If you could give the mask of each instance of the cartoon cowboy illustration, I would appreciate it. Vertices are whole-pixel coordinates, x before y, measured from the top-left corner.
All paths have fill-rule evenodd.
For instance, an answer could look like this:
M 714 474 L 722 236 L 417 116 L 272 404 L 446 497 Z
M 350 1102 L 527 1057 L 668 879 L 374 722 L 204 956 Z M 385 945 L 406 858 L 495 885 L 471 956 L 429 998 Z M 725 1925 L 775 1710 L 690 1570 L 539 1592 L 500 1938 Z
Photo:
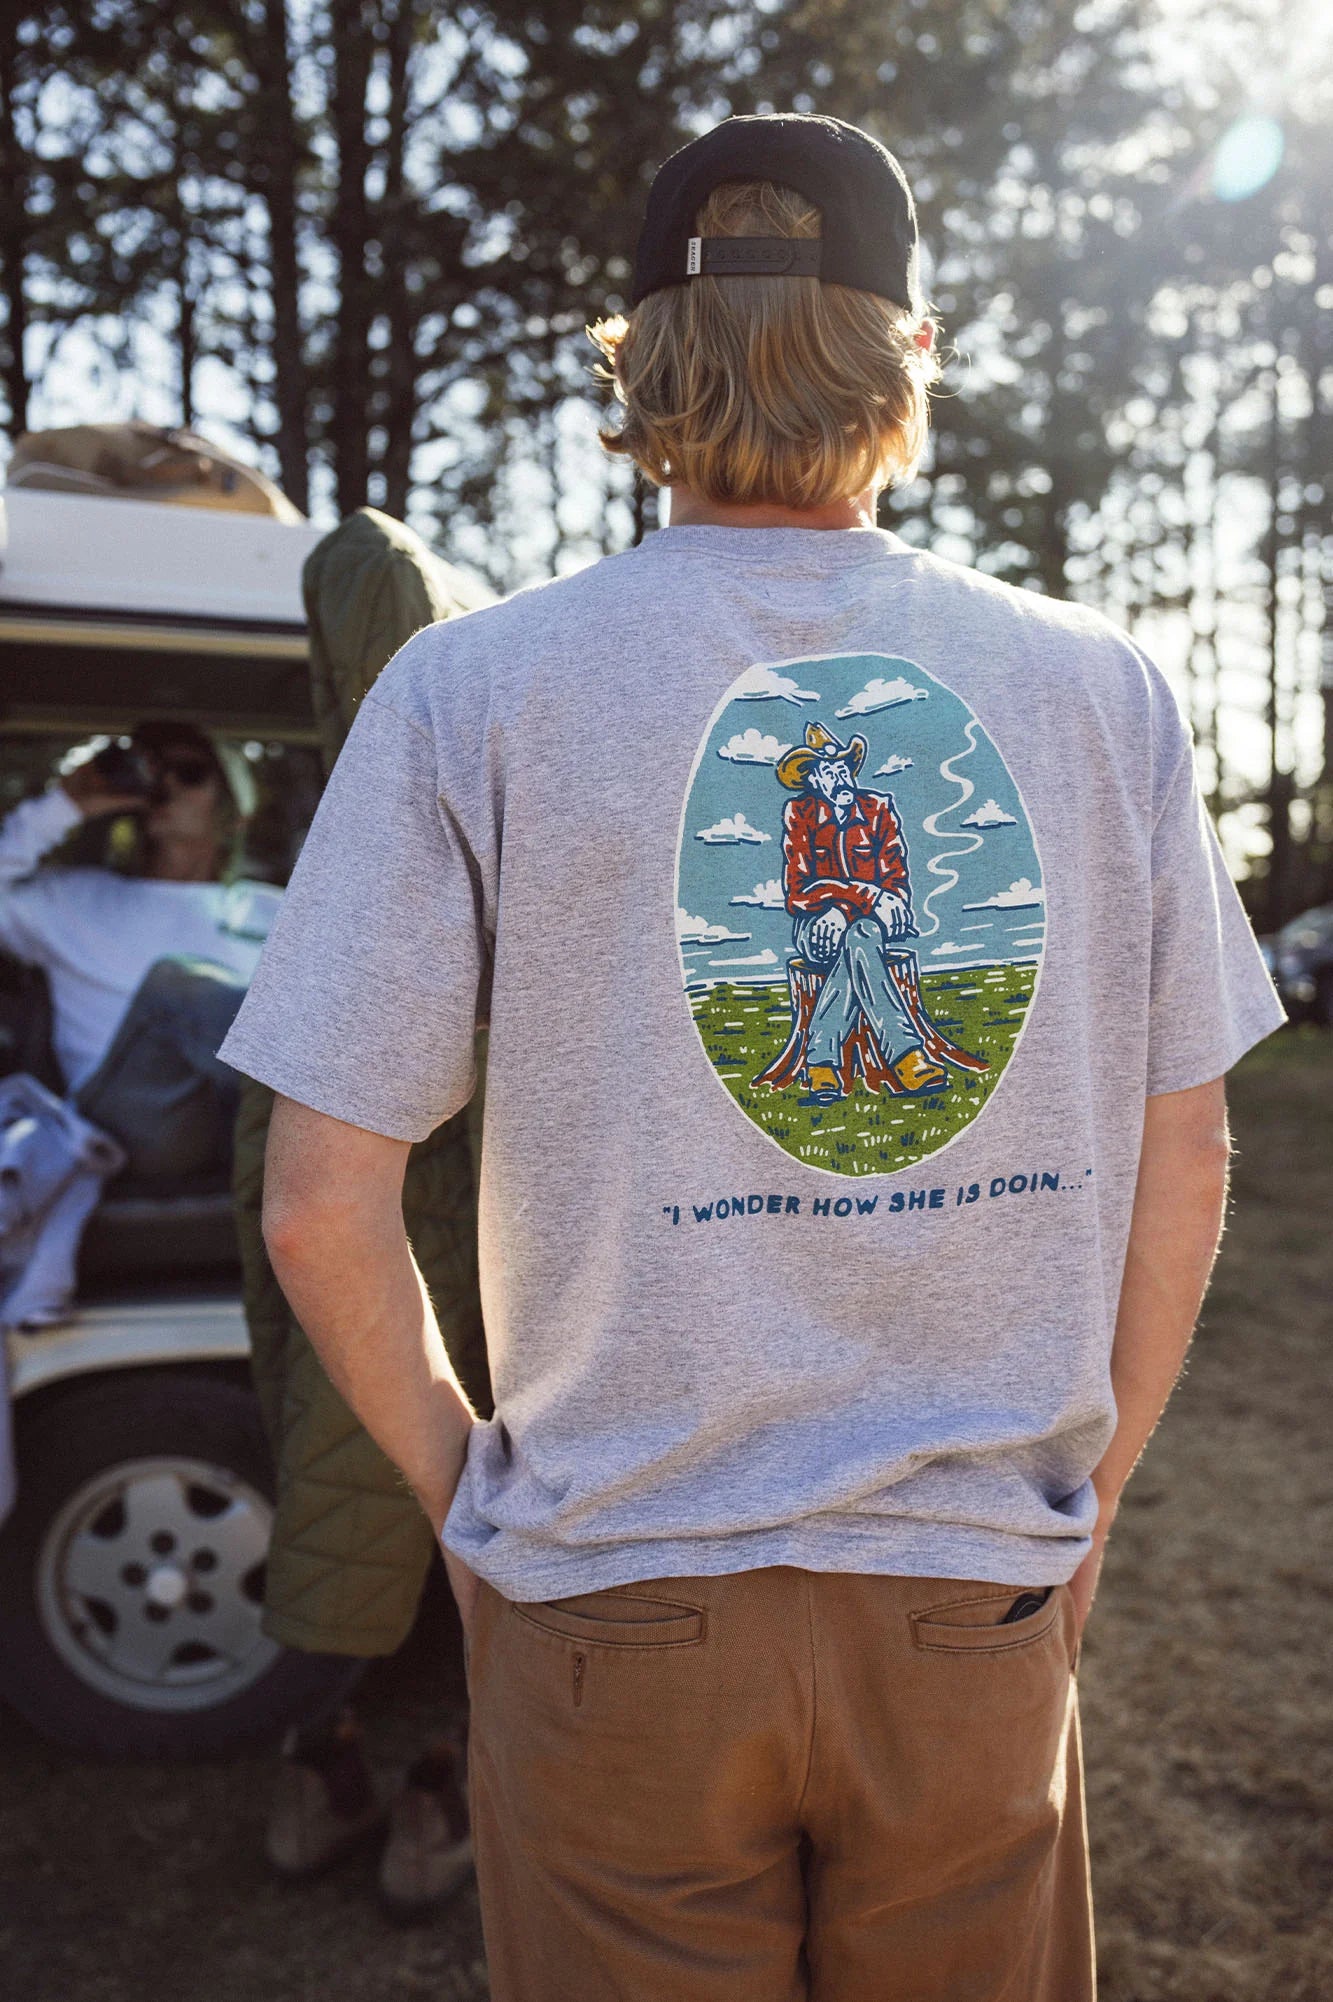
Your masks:
M 783 880 L 786 905 L 793 918 L 793 943 L 803 962 L 824 977 L 806 1040 L 805 1069 L 811 1095 L 821 1103 L 840 1098 L 844 1042 L 863 1016 L 901 1092 L 912 1095 L 938 1092 L 949 1084 L 946 1069 L 927 1054 L 888 968 L 885 946 L 916 936 L 905 837 L 891 796 L 858 788 L 857 778 L 867 753 L 867 740 L 857 733 L 844 745 L 818 722 L 806 726 L 805 741 L 777 760 L 776 777 L 794 796 L 784 805 Z

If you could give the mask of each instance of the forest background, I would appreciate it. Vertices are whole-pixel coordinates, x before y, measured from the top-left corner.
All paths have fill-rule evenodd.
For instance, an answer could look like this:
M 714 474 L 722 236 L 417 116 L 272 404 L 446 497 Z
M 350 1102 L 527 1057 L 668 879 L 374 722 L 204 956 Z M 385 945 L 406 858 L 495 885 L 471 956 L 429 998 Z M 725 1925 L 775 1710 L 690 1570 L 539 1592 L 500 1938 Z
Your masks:
M 902 158 L 919 203 L 928 291 L 954 353 L 921 477 L 885 498 L 882 519 L 909 540 L 1032 588 L 1088 600 L 1131 629 L 1171 676 L 1193 722 L 1209 799 L 1261 931 L 1333 895 L 1333 25 L 1313 0 L 716 0 L 506 0 L 448 8 L 420 0 L 97 0 L 29 7 L 7 0 L 0 32 L 0 414 L 5 432 L 112 416 L 194 426 L 263 464 L 300 508 L 328 522 L 367 501 L 414 523 L 442 552 L 504 591 L 628 545 L 656 523 L 656 494 L 595 442 L 607 404 L 584 327 L 624 302 L 648 180 L 670 150 L 731 112 L 824 110 L 873 130 Z

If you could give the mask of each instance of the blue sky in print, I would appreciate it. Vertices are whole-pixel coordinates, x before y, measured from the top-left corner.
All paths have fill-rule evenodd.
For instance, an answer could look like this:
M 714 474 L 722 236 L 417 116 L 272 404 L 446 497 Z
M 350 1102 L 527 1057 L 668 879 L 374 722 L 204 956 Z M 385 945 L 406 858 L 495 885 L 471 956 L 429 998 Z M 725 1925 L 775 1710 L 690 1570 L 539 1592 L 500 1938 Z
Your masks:
M 961 698 L 910 660 L 879 653 L 796 660 L 751 668 L 736 680 L 713 719 L 698 758 L 685 808 L 678 865 L 677 924 L 687 987 L 694 989 L 718 982 L 781 982 L 791 946 L 791 919 L 782 897 L 782 808 L 789 795 L 775 778 L 775 762 L 816 720 L 845 743 L 858 733 L 870 746 L 858 778 L 860 790 L 891 794 L 905 829 L 922 973 L 1040 960 L 1045 938 L 1042 875 L 1025 809 L 998 751 Z

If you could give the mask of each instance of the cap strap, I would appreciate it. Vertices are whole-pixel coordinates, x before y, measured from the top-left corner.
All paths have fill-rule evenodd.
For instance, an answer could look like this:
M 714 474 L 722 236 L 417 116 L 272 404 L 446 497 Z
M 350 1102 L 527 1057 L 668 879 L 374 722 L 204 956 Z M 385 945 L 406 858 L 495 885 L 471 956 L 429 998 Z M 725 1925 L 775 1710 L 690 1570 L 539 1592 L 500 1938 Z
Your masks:
M 688 239 L 686 276 L 739 274 L 819 276 L 822 241 L 817 238 L 797 239 L 781 237 L 692 237 Z

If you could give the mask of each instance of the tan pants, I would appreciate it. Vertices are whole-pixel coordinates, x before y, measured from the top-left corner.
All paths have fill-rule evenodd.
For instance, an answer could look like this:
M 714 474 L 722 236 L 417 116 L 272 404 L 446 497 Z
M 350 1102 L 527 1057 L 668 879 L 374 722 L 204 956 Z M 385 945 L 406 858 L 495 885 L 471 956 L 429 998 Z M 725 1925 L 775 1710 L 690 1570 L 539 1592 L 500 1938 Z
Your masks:
M 977 2002 L 1089 2002 L 1095 1987 L 1076 1689 L 1076 1614 L 1068 1587 L 1057 1587 L 1039 1612 L 999 1625 L 1021 1588 L 954 1580 L 811 1573 L 783 1566 L 714 1578 L 668 1578 L 554 1602 L 516 1605 L 483 1586 L 470 1647 L 472 1816 L 493 2002 Z

